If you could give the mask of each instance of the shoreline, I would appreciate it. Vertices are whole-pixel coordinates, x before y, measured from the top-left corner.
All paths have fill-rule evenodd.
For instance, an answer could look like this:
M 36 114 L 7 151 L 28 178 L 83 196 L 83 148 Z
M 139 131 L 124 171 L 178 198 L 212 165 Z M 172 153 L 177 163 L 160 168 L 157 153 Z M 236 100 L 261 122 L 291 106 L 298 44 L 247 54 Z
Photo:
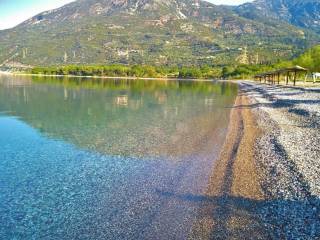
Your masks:
M 107 76 L 89 76 L 69 75 L 54 75 L 36 74 L 20 73 L 8 72 L 0 71 L 0 74 L 6 75 L 19 76 L 26 76 L 45 77 L 58 77 L 77 78 L 100 79 L 119 79 L 138 80 L 153 80 L 172 81 L 189 81 L 204 82 L 221 81 L 225 81 L 227 80 L 211 79 L 191 78 L 178 78 L 160 77 L 156 78 L 146 77 L 134 77 L 126 76 L 120 77 L 122 76 L 113 76 L 115 77 Z
M 261 187 L 258 180 L 258 173 L 255 165 L 253 144 L 261 133 L 261 130 L 255 126 L 255 118 L 250 109 L 240 107 L 249 103 L 249 98 L 240 90 L 230 114 L 230 120 L 226 138 L 217 162 L 213 169 L 205 195 L 208 201 L 203 204 L 190 235 L 190 239 L 222 239 L 268 239 L 268 234 L 260 220 L 256 214 L 256 208 L 261 202 L 265 200 Z
M 229 115 L 229 122 L 226 136 L 221 141 L 222 147 L 218 159 L 211 170 L 210 179 L 204 193 L 195 200 L 199 204 L 200 209 L 189 233 L 189 239 L 314 239 L 320 235 L 320 112 L 320 88 L 310 88 L 270 85 L 247 81 L 230 81 L 230 83 L 238 84 L 239 91 Z M 166 80 L 154 78 L 143 78 L 147 80 Z M 202 81 L 198 79 L 189 79 L 189 81 Z M 118 79 L 127 79 L 119 76 Z M 117 79 L 113 77 L 105 77 L 112 79 Z M 175 81 L 180 79 L 167 79 Z
M 84 76 L 74 75 L 55 75 L 37 74 L 13 72 L 0 71 L 0 75 L 23 76 L 47 77 L 51 77 L 64 78 L 62 77 L 71 78 L 76 78 L 99 79 L 116 79 L 139 80 L 148 80 L 171 81 L 184 81 L 207 82 L 217 82 L 215 81 L 224 82 L 231 82 L 236 84 L 247 81 L 249 80 L 239 79 L 225 79 L 203 78 L 190 78 L 168 77 L 143 77 L 121 76 L 92 76 L 88 75 Z M 304 90 L 309 89 L 320 88 L 320 83 L 318 82 L 315 83 L 311 82 L 304 82 L 298 81 L 296 86 L 286 85 L 285 84 L 285 83 L 278 85 L 272 85 L 275 86 L 279 86 L 287 88 L 297 89 Z M 250 81 L 258 84 L 260 83 L 256 81 L 255 81 Z
M 243 239 L 313 239 L 320 234 L 320 200 L 319 187 L 320 177 L 319 148 L 313 145 L 314 149 L 304 148 L 306 144 L 311 144 L 307 140 L 303 141 L 306 128 L 316 145 L 320 144 L 319 134 L 320 98 L 316 90 L 259 84 L 242 80 L 239 84 L 239 93 L 230 114 L 230 119 L 228 131 L 219 159 L 213 169 L 210 181 L 205 196 L 206 200 L 202 205 L 190 234 L 190 239 Z M 281 119 L 295 121 L 294 128 L 288 131 L 288 126 L 277 120 L 282 113 Z M 290 143 L 297 134 L 300 138 L 300 143 L 291 146 Z M 302 110 L 298 102 L 310 109 L 308 114 Z M 296 148 L 301 151 L 301 156 L 297 156 Z M 313 103 L 312 107 L 308 106 L 309 101 Z M 304 96 L 304 100 L 298 99 Z M 266 98 L 269 102 L 266 106 Z

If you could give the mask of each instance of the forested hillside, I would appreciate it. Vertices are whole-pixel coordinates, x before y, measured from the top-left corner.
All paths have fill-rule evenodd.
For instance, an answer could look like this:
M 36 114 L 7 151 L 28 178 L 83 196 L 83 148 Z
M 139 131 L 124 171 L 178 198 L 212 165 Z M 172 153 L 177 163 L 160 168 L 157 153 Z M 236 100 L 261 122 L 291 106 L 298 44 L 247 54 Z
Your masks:
M 41 13 L 12 29 L 0 31 L 0 63 L 1 67 L 18 68 L 28 68 L 36 66 L 73 65 L 106 65 L 114 64 L 137 65 L 174 66 L 178 67 L 216 66 L 250 64 L 254 65 L 274 63 L 284 59 L 289 59 L 301 53 L 306 49 L 320 42 L 320 37 L 316 32 L 316 25 L 311 28 L 278 19 L 272 16 L 260 14 L 259 6 L 250 8 L 246 5 L 236 8 L 214 5 L 205 1 L 193 0 L 78 0 L 61 8 Z M 255 18 L 244 13 L 249 11 L 258 14 L 261 18 Z M 310 16 L 315 12 L 313 8 L 303 8 Z M 318 9 L 318 3 L 309 2 L 313 6 Z M 283 2 L 283 0 L 272 0 L 266 2 Z

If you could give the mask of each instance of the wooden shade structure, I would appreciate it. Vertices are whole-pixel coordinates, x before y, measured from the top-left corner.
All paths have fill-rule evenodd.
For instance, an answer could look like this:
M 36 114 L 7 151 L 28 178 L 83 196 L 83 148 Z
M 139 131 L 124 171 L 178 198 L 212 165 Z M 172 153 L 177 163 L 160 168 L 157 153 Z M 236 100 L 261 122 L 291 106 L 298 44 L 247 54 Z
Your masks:
M 286 84 L 288 84 L 290 74 L 294 73 L 293 74 L 293 78 L 294 86 L 296 85 L 297 75 L 299 73 L 303 72 L 307 73 L 308 71 L 309 70 L 300 66 L 294 66 L 292 67 L 279 69 L 275 71 L 269 72 L 264 73 L 260 74 L 254 76 L 255 79 L 259 79 L 261 83 L 262 79 L 264 79 L 266 83 L 267 81 L 272 83 L 273 85 L 276 81 L 276 77 L 279 85 L 280 82 L 280 79 L 281 75 L 285 75 L 286 77 Z

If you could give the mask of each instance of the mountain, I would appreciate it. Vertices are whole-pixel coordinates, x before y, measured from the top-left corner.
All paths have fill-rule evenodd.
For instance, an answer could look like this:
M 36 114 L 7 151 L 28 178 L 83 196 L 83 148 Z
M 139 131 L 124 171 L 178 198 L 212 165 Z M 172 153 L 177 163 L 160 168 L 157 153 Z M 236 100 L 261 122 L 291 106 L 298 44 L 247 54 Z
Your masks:
M 241 16 L 254 20 L 262 20 L 268 18 L 275 19 L 287 22 L 296 26 L 313 30 L 320 33 L 320 0 L 256 0 L 255 2 L 247 3 L 235 8 L 235 11 Z
M 198 0 L 79 0 L 57 9 L 41 13 L 12 29 L 0 31 L 0 65 L 21 67 L 66 64 L 110 64 L 114 63 L 133 64 L 174 65 L 198 65 L 209 64 L 219 65 L 239 63 L 259 63 L 272 62 L 284 58 L 288 58 L 320 41 L 319 35 L 307 29 L 292 25 L 288 22 L 278 20 L 274 17 L 267 21 L 244 14 L 247 5 L 235 9 L 230 7 L 222 6 L 217 6 L 207 2 Z

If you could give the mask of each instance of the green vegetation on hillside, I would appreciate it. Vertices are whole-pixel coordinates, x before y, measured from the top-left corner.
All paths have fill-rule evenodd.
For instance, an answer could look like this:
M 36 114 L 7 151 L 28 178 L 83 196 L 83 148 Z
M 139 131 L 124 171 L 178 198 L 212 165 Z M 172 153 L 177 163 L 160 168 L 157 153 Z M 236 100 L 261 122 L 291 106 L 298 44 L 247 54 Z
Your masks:
M 228 79 L 242 79 L 249 78 L 256 74 L 275 70 L 281 68 L 297 65 L 307 68 L 311 71 L 316 72 L 320 72 L 320 44 L 310 49 L 295 59 L 288 61 L 280 61 L 274 64 L 248 64 L 217 66 L 212 66 L 206 65 L 198 67 L 173 67 L 165 66 L 131 65 L 72 65 L 62 66 L 40 67 L 33 68 L 31 71 L 32 74 L 55 75 L 95 76 L 122 77 L 137 77 L 164 78 L 162 77 L 171 78 L 208 78 L 217 79 L 221 78 Z
M 0 65 L 7 68 L 38 66 L 63 65 L 111 65 L 115 64 L 132 65 L 140 65 L 189 67 L 206 65 L 217 66 L 248 64 L 265 64 L 274 63 L 284 59 L 288 59 L 320 41 L 320 35 L 307 29 L 301 29 L 287 23 L 265 17 L 266 18 L 254 20 L 239 16 L 234 9 L 221 6 L 216 6 L 204 1 L 199 1 L 200 6 L 189 0 L 178 0 L 158 1 L 152 0 L 138 1 L 126 1 L 128 4 L 120 4 L 121 1 L 112 0 L 104 1 L 93 0 L 89 1 L 76 1 L 58 10 L 40 14 L 12 29 L 0 31 Z M 181 75 L 190 75 L 189 70 L 181 70 Z M 219 75 L 219 70 L 214 70 L 210 74 Z M 135 2 L 140 6 L 133 12 L 136 7 Z M 101 9 L 108 12 L 100 13 Z
M 320 45 L 318 45 L 310 49 L 300 56 L 292 61 L 295 65 L 299 65 L 303 67 L 307 68 L 311 71 L 316 72 L 320 72 Z
M 271 71 L 283 68 L 290 67 L 297 65 L 306 68 L 311 72 L 320 72 L 320 45 L 317 45 L 309 49 L 304 53 L 297 57 L 291 60 L 285 61 L 281 61 L 275 64 L 267 66 L 262 67 L 256 70 L 259 70 L 257 71 L 252 71 L 250 75 L 254 75 L 256 73 L 261 73 L 269 71 Z

